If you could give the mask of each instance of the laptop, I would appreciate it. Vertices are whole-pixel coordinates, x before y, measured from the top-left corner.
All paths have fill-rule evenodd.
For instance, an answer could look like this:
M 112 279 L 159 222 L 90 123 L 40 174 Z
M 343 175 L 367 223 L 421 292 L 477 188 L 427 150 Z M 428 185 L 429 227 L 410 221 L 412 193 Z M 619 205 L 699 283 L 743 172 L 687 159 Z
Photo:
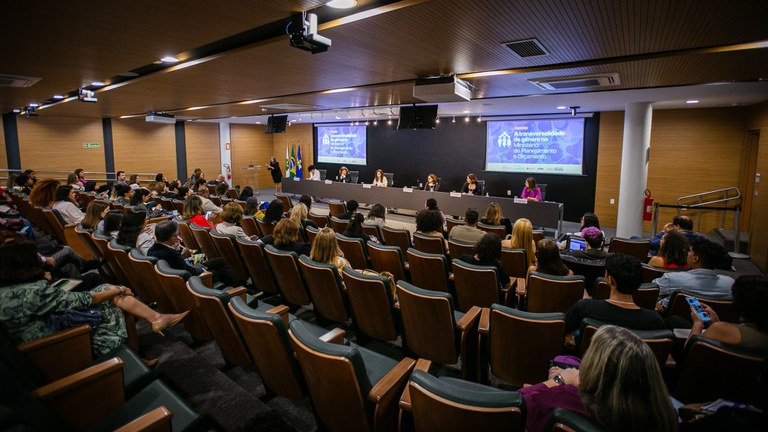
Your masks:
M 582 237 L 574 236 L 569 236 L 567 240 L 565 249 L 570 253 L 574 251 L 581 251 L 586 250 L 587 246 L 586 247 L 586 242 Z

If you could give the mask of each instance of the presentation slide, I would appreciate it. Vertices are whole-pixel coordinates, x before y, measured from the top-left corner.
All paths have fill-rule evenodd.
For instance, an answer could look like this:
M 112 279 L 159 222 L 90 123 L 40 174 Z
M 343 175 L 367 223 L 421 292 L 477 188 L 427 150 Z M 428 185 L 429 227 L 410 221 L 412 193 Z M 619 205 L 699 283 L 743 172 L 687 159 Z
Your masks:
M 564 119 L 554 119 L 495 121 L 487 121 L 486 171 L 554 174 L 583 175 L 582 165 L 584 137 L 584 118 Z
M 333 163 L 347 165 L 367 165 L 366 155 L 367 153 L 366 142 L 366 126 L 332 125 L 318 125 L 316 138 L 317 148 L 317 163 Z

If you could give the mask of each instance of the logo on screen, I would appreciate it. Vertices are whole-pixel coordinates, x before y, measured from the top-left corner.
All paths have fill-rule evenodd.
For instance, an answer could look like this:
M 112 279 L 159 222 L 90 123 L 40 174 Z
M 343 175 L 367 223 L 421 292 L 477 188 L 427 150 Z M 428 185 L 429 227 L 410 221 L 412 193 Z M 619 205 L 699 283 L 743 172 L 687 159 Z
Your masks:
M 507 132 L 502 132 L 504 133 L 500 134 L 497 140 L 498 144 L 498 147 L 511 147 L 512 143 L 512 139 L 511 138 Z

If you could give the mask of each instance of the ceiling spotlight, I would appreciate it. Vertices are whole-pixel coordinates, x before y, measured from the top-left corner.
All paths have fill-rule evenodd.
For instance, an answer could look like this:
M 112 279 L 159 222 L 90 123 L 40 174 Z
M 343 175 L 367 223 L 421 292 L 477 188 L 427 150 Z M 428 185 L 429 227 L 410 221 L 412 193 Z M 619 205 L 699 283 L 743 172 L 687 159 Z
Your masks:
M 455 123 L 456 121 L 455 115 L 454 117 L 453 115 L 452 123 Z
M 390 118 L 387 122 L 388 125 L 391 125 L 392 124 L 392 120 Z
M 440 118 L 436 118 L 435 122 L 438 124 L 440 123 Z
M 694 104 L 699 103 L 699 100 L 688 100 L 687 99 L 686 104 Z
M 325 4 L 328 6 L 332 8 L 341 9 L 347 9 L 355 7 L 357 5 L 357 1 L 355 0 L 332 0 Z
M 55 94 L 57 95 L 53 95 L 52 99 L 55 100 L 59 100 L 64 99 L 64 96 L 59 94 Z
M 375 126 L 378 124 L 378 120 L 374 120 L 373 123 L 374 127 Z
M 577 110 L 578 108 L 579 110 L 580 106 L 570 106 L 569 109 L 571 110 L 571 114 L 572 116 L 576 116 Z
M 365 122 L 366 127 L 367 126 L 371 123 L 367 120 Z
M 12 111 L 14 114 L 18 114 L 21 113 L 21 109 L 15 108 L 17 109 L 13 109 Z
M 335 119 L 338 119 L 336 120 L 340 119 L 340 114 L 339 116 L 338 112 L 335 112 Z
M 91 86 L 100 87 L 104 86 L 105 84 L 105 82 L 99 81 L 93 81 L 92 83 L 91 81 Z
M 30 103 L 28 106 L 32 108 L 36 108 L 40 106 L 39 105 L 38 103 Z
M 557 106 L 556 108 L 559 110 L 564 110 L 568 108 L 569 107 L 563 106 Z
M 176 57 L 172 56 L 166 56 L 162 58 L 161 57 L 161 61 L 165 63 L 175 63 L 179 61 Z
M 465 123 L 468 122 L 469 122 L 470 118 L 468 115 L 466 118 L 465 116 Z
M 476 120 L 479 124 L 482 120 L 481 117 L 482 116 L 478 116 Z

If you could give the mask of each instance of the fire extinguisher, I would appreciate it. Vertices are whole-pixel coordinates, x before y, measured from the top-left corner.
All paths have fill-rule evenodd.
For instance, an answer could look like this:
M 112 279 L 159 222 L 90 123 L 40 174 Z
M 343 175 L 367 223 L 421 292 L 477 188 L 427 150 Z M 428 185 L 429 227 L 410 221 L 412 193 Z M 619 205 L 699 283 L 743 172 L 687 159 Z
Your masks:
M 654 202 L 651 191 L 647 188 L 644 193 L 645 197 L 644 199 L 643 216 L 643 221 L 651 221 L 653 212 Z

